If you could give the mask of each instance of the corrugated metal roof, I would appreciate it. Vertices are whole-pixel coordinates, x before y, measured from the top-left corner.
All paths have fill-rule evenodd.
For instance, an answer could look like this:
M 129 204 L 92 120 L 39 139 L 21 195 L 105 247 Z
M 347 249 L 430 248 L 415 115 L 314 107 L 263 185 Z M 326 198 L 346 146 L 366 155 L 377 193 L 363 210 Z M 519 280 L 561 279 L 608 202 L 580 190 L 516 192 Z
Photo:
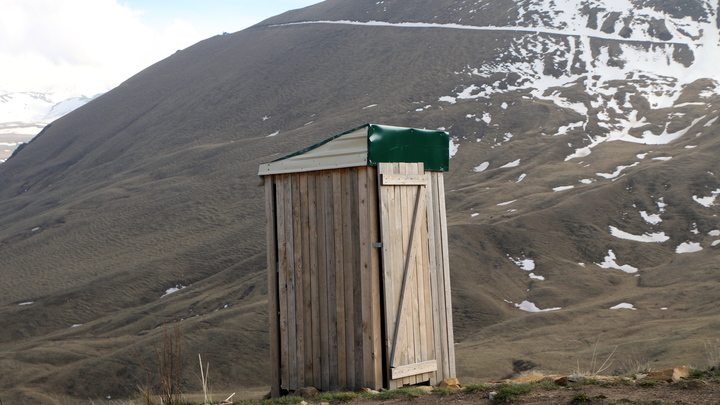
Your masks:
M 446 132 L 370 124 L 364 125 L 332 137 L 324 141 L 289 155 L 259 166 L 259 175 L 266 175 L 312 171 L 372 165 L 382 162 L 424 162 L 426 170 L 447 171 L 449 164 L 449 136 Z

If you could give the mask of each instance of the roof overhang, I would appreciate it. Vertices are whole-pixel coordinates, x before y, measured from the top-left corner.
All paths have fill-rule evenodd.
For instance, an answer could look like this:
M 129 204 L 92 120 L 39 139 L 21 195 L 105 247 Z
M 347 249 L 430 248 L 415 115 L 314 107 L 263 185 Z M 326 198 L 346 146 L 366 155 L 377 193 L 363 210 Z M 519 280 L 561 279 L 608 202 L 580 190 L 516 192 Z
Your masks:
M 364 125 L 332 137 L 312 146 L 259 166 L 259 176 L 365 166 L 374 166 L 382 162 L 406 162 L 410 163 L 423 162 L 426 170 L 437 171 L 447 171 L 449 167 L 449 134 L 443 131 L 438 131 L 370 124 Z

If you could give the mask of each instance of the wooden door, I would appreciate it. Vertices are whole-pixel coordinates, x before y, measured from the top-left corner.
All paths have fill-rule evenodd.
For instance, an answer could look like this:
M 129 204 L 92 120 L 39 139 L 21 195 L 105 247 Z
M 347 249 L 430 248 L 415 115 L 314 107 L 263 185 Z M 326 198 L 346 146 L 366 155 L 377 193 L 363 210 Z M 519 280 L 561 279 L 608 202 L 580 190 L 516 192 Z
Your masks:
M 428 223 L 426 193 L 429 180 L 422 163 L 380 163 L 378 167 L 382 257 L 383 301 L 385 312 L 385 352 L 388 374 L 388 387 L 393 388 L 430 381 L 434 385 L 437 367 L 434 332 L 433 308 L 428 237 Z

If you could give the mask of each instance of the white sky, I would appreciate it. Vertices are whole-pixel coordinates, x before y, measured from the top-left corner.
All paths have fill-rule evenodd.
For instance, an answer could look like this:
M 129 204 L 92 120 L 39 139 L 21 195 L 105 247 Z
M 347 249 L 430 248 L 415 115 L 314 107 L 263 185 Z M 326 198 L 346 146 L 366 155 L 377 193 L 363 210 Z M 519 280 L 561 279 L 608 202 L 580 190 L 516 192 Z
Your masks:
M 315 4 L 321 0 L 35 0 L 0 0 L 0 91 L 33 91 L 72 95 L 81 94 L 89 96 L 106 91 L 148 66 L 203 39 L 225 32 L 235 32 L 282 12 Z

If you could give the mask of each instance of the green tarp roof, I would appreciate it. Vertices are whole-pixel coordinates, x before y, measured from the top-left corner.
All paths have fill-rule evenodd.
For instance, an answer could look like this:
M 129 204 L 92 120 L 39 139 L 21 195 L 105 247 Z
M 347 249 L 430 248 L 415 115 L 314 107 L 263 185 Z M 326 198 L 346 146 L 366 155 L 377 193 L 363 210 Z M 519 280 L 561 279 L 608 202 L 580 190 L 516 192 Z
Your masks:
M 314 145 L 260 166 L 259 175 L 263 175 L 333 169 L 345 167 L 374 166 L 382 162 L 424 162 L 425 170 L 438 171 L 447 171 L 449 167 L 449 134 L 443 131 L 428 130 L 371 124 L 366 124 L 332 137 Z

